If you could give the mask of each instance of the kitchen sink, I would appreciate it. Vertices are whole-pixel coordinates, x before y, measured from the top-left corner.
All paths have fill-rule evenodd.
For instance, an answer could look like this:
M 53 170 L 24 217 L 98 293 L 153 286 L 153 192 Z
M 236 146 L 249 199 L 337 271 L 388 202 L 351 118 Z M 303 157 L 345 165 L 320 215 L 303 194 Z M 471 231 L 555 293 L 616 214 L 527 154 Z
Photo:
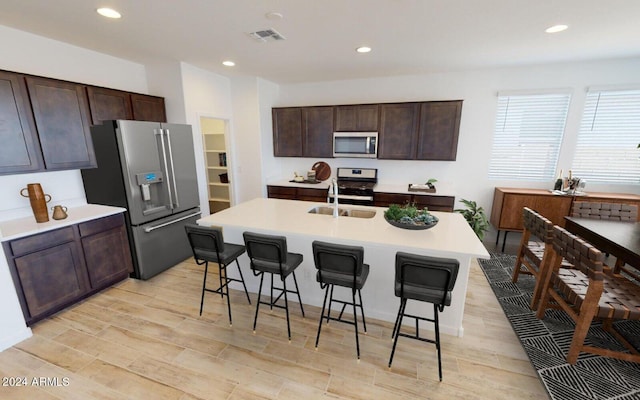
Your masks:
M 376 215 L 376 211 L 360 209 L 347 209 L 338 207 L 338 215 L 341 216 L 360 218 L 372 218 Z M 329 215 L 333 215 L 334 208 L 329 206 L 317 206 L 308 211 L 309 213 L 316 214 Z

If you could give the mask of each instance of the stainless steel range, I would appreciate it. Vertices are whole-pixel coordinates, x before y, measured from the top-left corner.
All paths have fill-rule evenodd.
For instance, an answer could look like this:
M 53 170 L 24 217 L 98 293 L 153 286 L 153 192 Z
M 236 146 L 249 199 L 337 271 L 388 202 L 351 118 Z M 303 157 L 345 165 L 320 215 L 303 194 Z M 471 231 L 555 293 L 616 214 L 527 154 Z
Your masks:
M 370 206 L 374 205 L 374 188 L 377 182 L 377 169 L 365 168 L 337 168 L 338 202 L 342 204 L 367 205 Z

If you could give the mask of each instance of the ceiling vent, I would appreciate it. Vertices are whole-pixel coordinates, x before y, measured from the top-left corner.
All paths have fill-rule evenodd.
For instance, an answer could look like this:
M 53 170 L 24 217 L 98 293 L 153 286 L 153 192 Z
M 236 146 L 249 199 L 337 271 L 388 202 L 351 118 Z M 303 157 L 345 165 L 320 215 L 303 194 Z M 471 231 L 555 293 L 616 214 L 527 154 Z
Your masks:
M 249 33 L 250 36 L 256 40 L 261 42 L 272 41 L 276 41 L 285 40 L 285 37 L 283 36 L 273 28 L 268 28 L 270 29 L 261 30 Z

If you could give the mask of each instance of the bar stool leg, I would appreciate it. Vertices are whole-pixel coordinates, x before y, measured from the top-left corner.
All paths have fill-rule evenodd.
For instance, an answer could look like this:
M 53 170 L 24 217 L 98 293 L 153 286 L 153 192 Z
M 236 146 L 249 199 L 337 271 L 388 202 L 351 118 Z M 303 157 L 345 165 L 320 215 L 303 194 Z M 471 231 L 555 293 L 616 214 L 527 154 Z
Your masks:
M 205 293 L 206 283 L 208 272 L 208 261 L 205 261 L 205 270 L 204 275 L 202 292 L 201 299 L 200 312 L 200 316 L 202 315 L 204 298 Z
M 435 333 L 436 338 L 435 343 L 437 349 L 438 357 L 439 380 L 442 381 L 442 374 L 441 355 L 440 340 L 439 329 L 439 325 L 438 306 L 434 304 L 433 306 L 434 310 Z
M 357 316 L 357 311 L 356 298 L 355 293 L 356 295 L 356 289 L 352 289 L 352 297 L 353 311 L 354 321 L 355 333 L 357 349 L 357 359 L 360 360 L 359 339 L 358 331 Z
M 223 269 L 224 271 L 224 280 L 225 282 L 224 287 L 224 290 L 222 284 L 220 291 L 223 298 L 226 294 L 227 300 L 227 306 L 228 310 L 229 322 L 230 326 L 232 326 L 232 317 L 230 304 L 229 287 L 229 283 L 227 273 L 226 266 L 223 267 L 220 263 L 219 266 L 220 266 L 219 275 L 222 276 Z M 225 290 L 226 288 L 226 292 L 225 294 Z
M 254 319 L 253 328 L 254 334 L 255 332 L 256 326 L 259 308 L 261 301 L 261 292 L 263 284 L 264 274 L 264 272 L 260 272 L 260 282 L 258 294 L 258 297 Z
M 224 297 L 223 281 L 222 270 L 226 267 L 222 264 L 218 263 L 219 270 L 219 274 L 220 292 L 221 298 L 225 298 Z
M 401 317 L 402 304 L 402 300 L 401 300 L 396 320 L 395 319 L 394 327 L 393 329 L 391 339 L 395 338 L 399 326 L 399 322 Z
M 333 299 L 333 293 L 334 285 L 330 285 L 331 288 L 330 293 L 329 300 L 329 304 L 327 312 L 327 317 L 326 315 L 327 320 L 327 324 L 331 323 L 330 322 L 330 316 Z
M 251 301 L 248 292 L 240 266 L 237 258 L 236 257 L 236 262 L 241 280 L 243 285 L 246 296 L 248 300 L 249 304 L 251 304 Z
M 333 286 L 331 285 L 327 285 L 325 292 L 325 296 L 324 297 L 322 311 L 319 320 L 318 330 L 315 345 L 316 350 L 318 346 L 322 323 L 323 322 L 326 305 L 327 300 L 329 291 L 329 286 Z
M 400 326 L 401 326 L 407 301 L 408 300 L 403 298 L 401 301 L 400 309 L 399 310 L 397 326 L 395 330 L 393 331 L 395 332 L 394 341 L 390 358 L 388 366 L 390 369 L 396 348 L 397 342 L 400 335 Z
M 286 279 L 282 276 L 282 281 L 284 290 L 285 306 L 286 316 L 287 322 L 288 338 L 290 342 L 291 340 L 291 336 L 290 325 L 289 314 L 288 303 L 287 292 Z
M 274 304 L 273 297 L 273 292 L 274 288 L 273 283 L 273 273 L 271 273 L 271 281 L 270 298 L 270 308 L 271 312 L 273 309 L 273 302 Z
M 363 304 L 361 295 L 361 291 L 362 290 L 358 289 L 358 294 L 360 302 L 360 308 L 362 316 L 363 322 L 364 333 L 366 334 L 367 333 L 365 317 L 363 308 Z

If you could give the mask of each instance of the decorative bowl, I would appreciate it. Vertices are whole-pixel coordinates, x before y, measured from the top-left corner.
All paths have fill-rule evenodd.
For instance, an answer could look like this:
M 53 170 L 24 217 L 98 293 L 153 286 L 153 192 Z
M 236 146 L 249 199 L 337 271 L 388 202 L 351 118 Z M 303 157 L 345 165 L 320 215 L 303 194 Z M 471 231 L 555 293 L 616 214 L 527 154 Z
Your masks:
M 393 226 L 404 229 L 413 230 L 424 230 L 429 229 L 437 225 L 438 221 L 437 218 L 433 223 L 429 224 L 419 223 L 414 224 L 404 223 L 397 221 L 389 220 L 385 215 L 385 220 L 390 224 Z

